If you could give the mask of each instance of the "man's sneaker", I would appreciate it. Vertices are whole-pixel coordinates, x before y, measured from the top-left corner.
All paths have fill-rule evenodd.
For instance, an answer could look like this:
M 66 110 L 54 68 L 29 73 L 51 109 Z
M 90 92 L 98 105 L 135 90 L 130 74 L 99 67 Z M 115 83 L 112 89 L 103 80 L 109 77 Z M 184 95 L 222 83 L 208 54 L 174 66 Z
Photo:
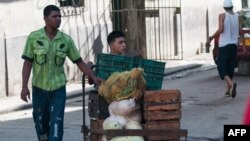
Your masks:
M 225 95 L 225 97 L 230 97 L 230 92 L 226 92 Z
M 231 89 L 230 94 L 232 98 L 235 98 L 237 93 L 236 89 L 237 87 L 237 83 L 233 83 L 233 87 Z

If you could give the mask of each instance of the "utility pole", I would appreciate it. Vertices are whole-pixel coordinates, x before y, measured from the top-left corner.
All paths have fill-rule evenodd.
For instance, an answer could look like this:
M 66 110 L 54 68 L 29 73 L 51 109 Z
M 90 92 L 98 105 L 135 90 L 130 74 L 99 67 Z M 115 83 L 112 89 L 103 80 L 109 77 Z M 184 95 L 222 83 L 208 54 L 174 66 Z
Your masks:
M 113 8 L 113 12 L 114 16 L 116 16 L 113 20 L 114 26 L 116 30 L 120 30 L 124 32 L 125 33 L 127 49 L 128 53 L 132 54 L 141 53 L 141 54 L 145 59 L 147 58 L 146 45 L 146 35 L 145 14 L 145 0 L 113 0 L 113 2 L 116 8 Z
M 8 79 L 9 81 L 8 74 L 8 69 L 7 54 L 7 44 L 5 32 L 4 33 L 4 47 L 5 59 L 4 57 L 5 61 L 5 86 L 6 96 L 9 96 L 9 82 Z

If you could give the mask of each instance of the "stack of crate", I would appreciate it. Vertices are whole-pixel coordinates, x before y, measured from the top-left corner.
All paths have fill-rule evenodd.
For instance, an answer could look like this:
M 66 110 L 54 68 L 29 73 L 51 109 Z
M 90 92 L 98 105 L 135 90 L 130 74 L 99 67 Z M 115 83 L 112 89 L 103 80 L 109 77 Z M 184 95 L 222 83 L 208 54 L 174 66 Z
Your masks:
M 109 105 L 103 97 L 99 95 L 97 90 L 91 90 L 89 95 L 88 104 L 88 112 L 90 119 L 90 129 L 102 129 L 102 126 L 103 122 L 109 115 L 108 109 L 108 105 Z M 102 141 L 102 135 L 100 134 L 94 133 L 96 132 L 91 132 L 90 139 L 92 141 Z
M 164 75 L 165 66 L 165 62 L 162 62 L 151 60 L 140 58 L 136 58 L 128 57 L 120 55 L 102 54 L 98 54 L 97 57 L 95 72 L 96 76 L 100 77 L 101 78 L 106 79 L 115 72 L 121 72 L 130 70 L 134 68 L 142 68 L 144 69 L 145 77 L 147 84 L 146 89 L 149 90 L 157 90 L 161 89 L 163 79 Z M 91 91 L 89 95 L 88 109 L 90 120 L 91 118 L 91 129 L 102 129 L 102 124 L 104 119 L 106 119 L 109 115 L 108 108 L 109 104 L 107 103 L 103 97 L 99 96 L 97 91 Z M 101 135 L 98 134 L 94 132 L 92 132 L 91 137 L 91 141 L 98 141 L 101 139 Z
M 104 119 L 90 119 L 90 129 L 93 129 L 91 130 L 96 129 L 102 129 L 102 126 Z M 90 136 L 90 140 L 93 141 L 102 141 L 102 137 L 103 135 L 102 134 L 98 134 L 94 132 L 91 132 Z
M 143 113 L 143 118 L 145 123 L 144 128 L 147 129 L 180 129 L 181 108 L 181 92 L 178 90 L 157 90 L 153 91 L 146 91 L 144 96 Z M 173 136 L 165 134 L 167 135 L 165 136 L 149 136 L 148 139 L 150 141 L 162 140 L 167 141 L 179 141 L 180 137 Z

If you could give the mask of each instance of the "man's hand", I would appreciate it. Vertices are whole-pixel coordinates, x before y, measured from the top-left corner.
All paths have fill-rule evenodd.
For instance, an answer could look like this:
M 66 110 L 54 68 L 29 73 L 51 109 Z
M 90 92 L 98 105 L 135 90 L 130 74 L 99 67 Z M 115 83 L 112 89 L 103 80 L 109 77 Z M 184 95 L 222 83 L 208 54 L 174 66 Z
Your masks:
M 210 44 L 212 40 L 212 38 L 210 36 L 207 40 L 206 44 L 204 45 L 209 48 L 211 45 Z
M 93 69 L 94 65 L 93 62 L 89 61 L 88 63 L 87 61 L 87 64 L 89 68 L 90 70 L 91 68 L 91 70 L 94 74 Z M 88 82 L 90 85 L 94 84 L 94 80 L 89 77 L 88 78 Z
M 21 99 L 26 102 L 28 103 L 28 98 L 30 101 L 30 92 L 27 86 L 26 88 L 22 88 L 21 93 Z
M 104 80 L 98 77 L 94 76 L 93 79 L 95 84 L 100 85 Z
M 206 42 L 205 46 L 208 48 L 210 48 L 211 44 L 210 46 L 210 42 Z
M 92 69 L 94 65 L 93 62 L 89 61 L 90 62 L 87 62 L 88 67 L 91 69 Z

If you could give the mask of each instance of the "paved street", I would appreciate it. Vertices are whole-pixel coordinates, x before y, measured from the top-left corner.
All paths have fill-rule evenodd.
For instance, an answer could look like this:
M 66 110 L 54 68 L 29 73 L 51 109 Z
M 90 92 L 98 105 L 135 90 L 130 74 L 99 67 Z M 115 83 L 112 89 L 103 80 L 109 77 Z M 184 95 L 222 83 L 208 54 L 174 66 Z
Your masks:
M 181 128 L 188 129 L 189 141 L 212 141 L 220 140 L 223 135 L 223 124 L 240 124 L 247 95 L 249 91 L 250 77 L 236 76 L 235 79 L 238 83 L 238 96 L 234 99 L 224 97 L 224 83 L 220 80 L 216 69 L 211 69 L 209 70 L 196 70 L 195 73 L 191 71 L 189 72 L 181 73 L 166 77 L 164 80 L 163 89 L 179 89 L 182 93 L 182 111 Z M 0 115 L 0 133 L 1 141 L 35 141 L 36 139 L 33 121 L 31 115 L 32 114 L 31 110 L 24 110 L 26 111 L 21 111 Z M 82 105 L 81 97 L 78 97 L 67 100 L 65 120 L 65 126 L 64 141 L 79 141 L 83 140 L 80 131 L 82 123 L 82 110 L 81 103 Z
M 248 92 L 250 92 L 250 77 L 242 76 L 235 76 L 235 80 L 238 84 L 238 94 L 235 99 L 224 97 L 224 92 L 225 86 L 224 81 L 220 80 L 216 69 L 211 69 L 213 70 L 200 71 L 192 73 L 187 76 L 183 73 L 175 76 L 179 77 L 175 79 L 165 79 L 164 84 L 164 89 L 177 89 L 181 90 L 182 94 L 182 112 L 181 127 L 188 130 L 189 141 L 211 141 L 218 140 L 222 139 L 223 135 L 223 124 L 240 124 Z
M 32 111 L 30 110 L 23 110 L 25 111 L 20 111 L 7 114 L 0 115 L 0 133 L 1 141 L 35 141 L 37 140 L 32 117 Z M 80 132 L 82 123 L 82 102 L 80 98 L 75 98 L 77 99 L 71 99 L 67 101 L 67 104 L 65 118 L 64 139 L 64 141 L 80 141 L 82 140 L 82 136 Z

